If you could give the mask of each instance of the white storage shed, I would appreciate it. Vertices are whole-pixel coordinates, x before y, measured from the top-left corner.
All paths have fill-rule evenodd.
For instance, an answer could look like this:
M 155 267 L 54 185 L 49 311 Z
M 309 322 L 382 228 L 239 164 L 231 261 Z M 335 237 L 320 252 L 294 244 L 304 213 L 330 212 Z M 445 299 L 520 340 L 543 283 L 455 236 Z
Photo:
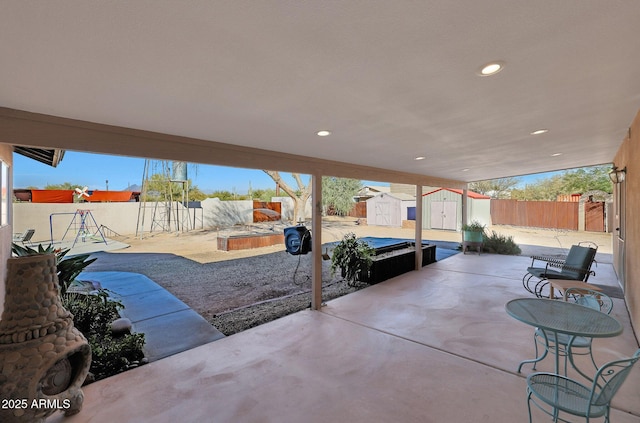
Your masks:
M 415 207 L 415 198 L 406 194 L 398 193 L 381 193 L 367 200 L 367 225 L 402 227 L 402 221 L 407 219 L 407 209 L 410 207 Z
M 440 229 L 460 231 L 462 222 L 462 190 L 458 189 L 441 188 L 423 194 L 423 208 L 422 212 L 423 220 L 423 229 Z M 490 201 L 491 197 L 480 194 L 468 190 L 467 201 L 467 215 L 470 222 L 474 220 L 486 225 L 491 225 Z

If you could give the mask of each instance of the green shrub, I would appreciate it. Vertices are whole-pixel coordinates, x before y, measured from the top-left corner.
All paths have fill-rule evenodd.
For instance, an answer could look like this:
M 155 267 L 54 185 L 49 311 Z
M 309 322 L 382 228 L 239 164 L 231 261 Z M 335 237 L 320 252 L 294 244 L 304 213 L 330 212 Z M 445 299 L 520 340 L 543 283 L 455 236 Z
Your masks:
M 482 224 L 478 221 L 474 219 L 471 223 L 467 224 L 463 224 L 461 228 L 462 231 L 479 232 L 485 232 L 486 225 Z
M 99 290 L 97 294 L 90 295 L 75 293 L 68 293 L 62 296 L 63 306 L 73 314 L 73 319 L 75 327 L 86 336 L 95 333 L 105 333 L 110 332 L 111 323 L 120 317 L 119 312 L 124 306 L 118 301 L 108 299 L 108 290 Z
M 333 250 L 331 258 L 331 271 L 333 275 L 340 268 L 343 277 L 349 286 L 353 286 L 357 285 L 363 275 L 368 275 L 373 262 L 373 257 L 375 254 L 375 249 L 365 242 L 358 239 L 354 233 L 348 233 L 343 238 L 336 246 Z
M 45 247 L 38 245 L 37 249 L 12 243 L 12 255 L 19 257 L 43 254 L 55 254 L 60 291 L 60 295 L 63 306 L 73 315 L 74 326 L 87 338 L 92 351 L 92 362 L 89 370 L 95 380 L 103 379 L 137 366 L 143 362 L 144 356 L 143 348 L 145 341 L 144 333 L 128 334 L 114 338 L 111 333 L 111 323 L 121 317 L 118 311 L 124 308 L 123 303 L 109 298 L 108 290 L 100 289 L 95 294 L 66 292 L 68 288 L 80 273 L 90 264 L 94 262 L 97 258 L 89 259 L 90 254 L 77 255 L 70 257 L 65 257 L 70 249 L 54 249 L 52 245 Z
M 92 362 L 89 370 L 96 381 L 138 366 L 142 362 L 144 355 L 143 349 L 145 341 L 144 333 L 126 334 L 119 337 L 113 337 L 111 333 L 111 323 L 120 317 L 119 312 L 124 306 L 119 302 L 108 298 L 108 291 L 103 289 L 96 294 L 89 295 L 76 293 L 68 293 L 62 297 L 63 306 L 73 314 L 74 325 L 84 334 L 90 345 L 92 352 Z
M 521 250 L 517 244 L 514 241 L 512 236 L 506 236 L 499 234 L 492 230 L 490 234 L 484 233 L 483 250 L 490 253 L 509 255 L 517 255 L 521 254 Z

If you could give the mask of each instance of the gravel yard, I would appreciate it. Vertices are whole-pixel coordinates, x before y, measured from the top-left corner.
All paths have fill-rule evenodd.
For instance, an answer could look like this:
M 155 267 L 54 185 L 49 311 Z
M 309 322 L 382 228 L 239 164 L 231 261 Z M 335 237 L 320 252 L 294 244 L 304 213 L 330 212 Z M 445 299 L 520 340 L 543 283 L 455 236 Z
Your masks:
M 129 244 L 129 248 L 112 252 L 95 253 L 97 260 L 86 270 L 91 271 L 122 271 L 142 273 L 162 286 L 208 320 L 226 336 L 306 308 L 310 305 L 311 254 L 294 256 L 287 253 L 282 245 L 235 251 L 218 251 L 216 238 L 235 234 L 260 233 L 281 233 L 285 225 L 269 223 L 222 230 L 204 230 L 181 233 L 156 233 L 143 239 L 129 237 L 120 241 Z M 523 249 L 523 255 L 534 254 L 539 246 L 559 252 L 580 241 L 593 240 L 599 244 L 599 253 L 611 253 L 611 234 L 587 233 L 505 227 L 494 227 L 498 232 L 512 236 Z M 350 231 L 359 236 L 414 238 L 414 230 L 410 229 L 357 225 L 354 218 L 331 218 L 323 223 L 323 243 L 337 241 Z M 339 276 L 330 273 L 330 261 L 323 261 L 323 302 L 353 292 L 361 287 L 349 287 Z M 423 239 L 459 242 L 461 234 L 451 231 L 423 231 Z

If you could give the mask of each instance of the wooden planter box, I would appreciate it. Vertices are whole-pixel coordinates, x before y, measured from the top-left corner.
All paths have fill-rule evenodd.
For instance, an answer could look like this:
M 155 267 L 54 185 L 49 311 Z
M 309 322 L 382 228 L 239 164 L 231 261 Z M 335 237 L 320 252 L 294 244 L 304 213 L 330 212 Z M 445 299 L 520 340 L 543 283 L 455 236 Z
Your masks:
M 227 237 L 217 237 L 217 249 L 221 251 L 225 251 L 249 249 L 262 247 L 280 244 L 284 244 L 284 234 L 269 234 L 259 235 L 254 234 L 250 235 L 235 235 Z

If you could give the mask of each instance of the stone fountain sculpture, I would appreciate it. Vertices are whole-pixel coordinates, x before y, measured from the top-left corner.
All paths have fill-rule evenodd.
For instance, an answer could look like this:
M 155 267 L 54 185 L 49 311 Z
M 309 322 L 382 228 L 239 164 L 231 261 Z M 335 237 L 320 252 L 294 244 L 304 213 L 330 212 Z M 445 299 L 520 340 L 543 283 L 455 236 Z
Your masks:
M 91 361 L 91 349 L 85 337 L 74 326 L 71 314 L 63 306 L 60 299 L 55 254 L 41 254 L 8 259 L 5 306 L 0 321 L 0 398 L 3 402 L 0 411 L 0 422 L 42 422 L 50 415 L 59 410 L 68 415 L 79 413 L 84 399 L 81 387 L 88 373 Z

